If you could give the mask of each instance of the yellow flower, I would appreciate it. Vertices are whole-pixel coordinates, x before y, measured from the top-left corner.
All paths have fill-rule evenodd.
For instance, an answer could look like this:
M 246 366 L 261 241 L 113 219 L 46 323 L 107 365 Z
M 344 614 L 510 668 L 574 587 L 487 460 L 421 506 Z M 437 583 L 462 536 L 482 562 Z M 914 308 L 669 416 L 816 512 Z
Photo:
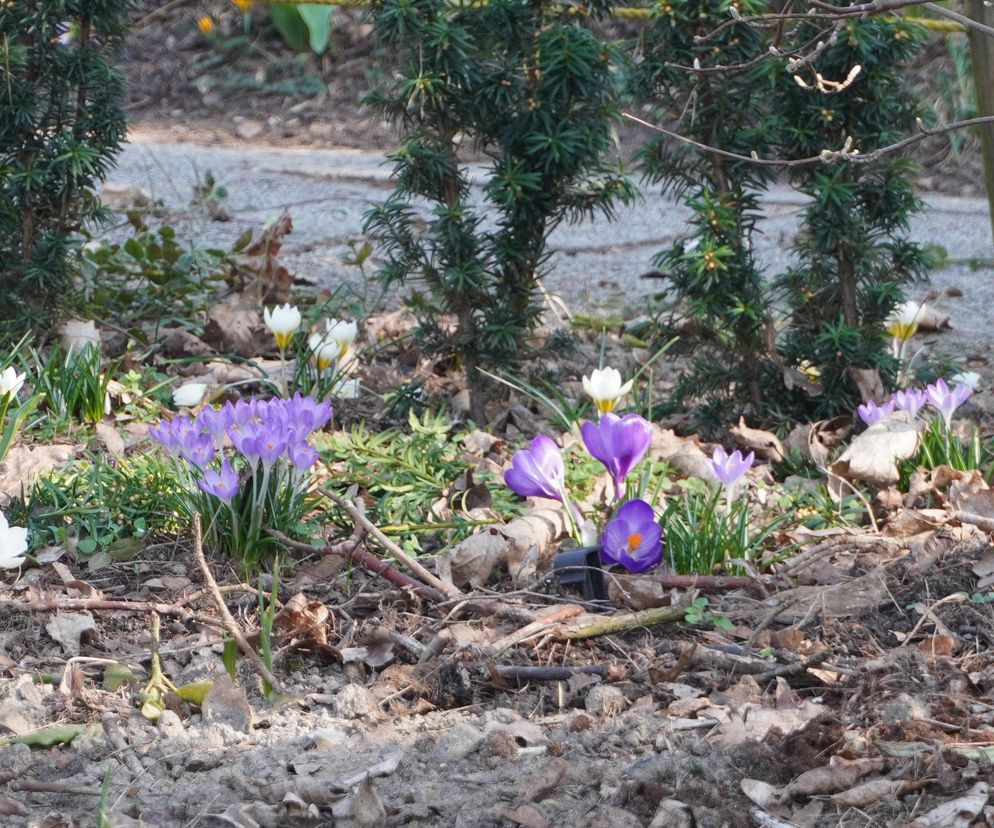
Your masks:
M 233 4 L 243 13 L 247 13 L 250 11 L 253 4 L 252 0 L 232 0 Z
M 197 21 L 197 25 L 202 34 L 206 36 L 211 34 L 214 30 L 214 20 L 208 15 L 203 15 Z
M 802 360 L 798 365 L 798 369 L 807 379 L 808 383 L 815 383 L 820 379 L 821 375 L 820 369 L 808 360 Z

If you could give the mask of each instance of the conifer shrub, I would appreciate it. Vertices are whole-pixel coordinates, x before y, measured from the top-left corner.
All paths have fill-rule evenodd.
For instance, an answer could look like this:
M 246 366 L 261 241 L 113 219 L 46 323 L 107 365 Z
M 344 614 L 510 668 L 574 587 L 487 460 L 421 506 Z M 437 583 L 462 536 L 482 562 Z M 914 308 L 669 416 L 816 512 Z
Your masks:
M 121 104 L 124 96 L 123 79 L 115 67 L 123 46 L 130 0 L 20 0 L 0 3 L 0 274 L 5 298 L 3 314 L 29 322 L 43 317 L 66 299 L 72 270 L 71 255 L 84 223 L 101 217 L 101 206 L 94 188 L 104 176 L 125 134 L 125 119 Z
M 471 392 L 471 416 L 482 418 L 481 379 L 476 368 L 513 368 L 521 363 L 541 310 L 539 280 L 547 261 L 546 239 L 557 225 L 599 213 L 610 215 L 615 204 L 633 198 L 633 190 L 618 166 L 606 161 L 619 96 L 612 67 L 613 47 L 599 39 L 585 23 L 590 19 L 557 2 L 500 0 L 461 5 L 442 0 L 376 0 L 372 10 L 377 36 L 399 65 L 396 82 L 371 94 L 366 101 L 398 125 L 402 144 L 392 155 L 396 188 L 387 201 L 367 214 L 367 229 L 377 236 L 386 261 L 379 274 L 386 285 L 411 285 L 407 299 L 420 321 L 419 344 L 426 352 L 457 360 L 465 368 Z M 479 189 L 474 184 L 464 150 L 486 159 Z M 605 0 L 596 0 L 586 8 L 591 18 L 603 17 L 609 9 Z

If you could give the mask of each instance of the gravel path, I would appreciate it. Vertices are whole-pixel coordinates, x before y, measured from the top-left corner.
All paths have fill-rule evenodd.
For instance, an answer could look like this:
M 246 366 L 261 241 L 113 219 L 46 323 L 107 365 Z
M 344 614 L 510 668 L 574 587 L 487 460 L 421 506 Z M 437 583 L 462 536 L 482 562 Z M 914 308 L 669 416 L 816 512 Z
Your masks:
M 390 190 L 390 167 L 379 153 L 350 150 L 285 149 L 250 146 L 205 146 L 167 141 L 168 135 L 133 133 L 110 177 L 114 183 L 142 186 L 169 208 L 182 208 L 189 202 L 193 184 L 208 171 L 231 192 L 228 201 L 235 220 L 227 223 L 210 222 L 198 229 L 212 242 L 231 243 L 248 225 L 260 230 L 286 207 L 294 219 L 294 232 L 287 240 L 282 254 L 292 271 L 329 287 L 344 281 L 360 286 L 362 275 L 344 263 L 349 241 L 362 238 L 362 218 L 369 205 L 385 198 Z M 659 281 L 638 278 L 652 267 L 652 256 L 684 231 L 687 211 L 675 200 L 648 191 L 640 204 L 620 210 L 616 223 L 601 220 L 557 229 L 551 240 L 553 252 L 545 285 L 577 311 L 592 307 L 638 309 L 647 295 L 662 287 Z M 912 287 L 911 295 L 939 294 L 934 303 L 951 316 L 954 330 L 942 335 L 942 348 L 981 362 L 994 342 L 994 285 L 990 268 L 973 269 L 967 260 L 994 255 L 985 199 L 929 196 L 926 209 L 913 223 L 912 234 L 917 241 L 944 246 L 953 263 L 932 275 L 932 285 Z M 766 216 L 756 248 L 760 261 L 771 275 L 785 269 L 805 199 L 789 189 L 776 187 L 762 201 Z

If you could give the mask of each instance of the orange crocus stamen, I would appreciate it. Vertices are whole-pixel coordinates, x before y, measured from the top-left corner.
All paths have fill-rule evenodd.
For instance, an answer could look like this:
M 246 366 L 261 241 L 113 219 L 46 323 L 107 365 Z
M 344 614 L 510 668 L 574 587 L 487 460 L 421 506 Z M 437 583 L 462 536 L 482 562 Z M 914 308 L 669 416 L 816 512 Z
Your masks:
M 642 534 L 634 533 L 629 535 L 627 543 L 628 543 L 628 548 L 630 552 L 636 550 L 641 543 L 643 538 Z

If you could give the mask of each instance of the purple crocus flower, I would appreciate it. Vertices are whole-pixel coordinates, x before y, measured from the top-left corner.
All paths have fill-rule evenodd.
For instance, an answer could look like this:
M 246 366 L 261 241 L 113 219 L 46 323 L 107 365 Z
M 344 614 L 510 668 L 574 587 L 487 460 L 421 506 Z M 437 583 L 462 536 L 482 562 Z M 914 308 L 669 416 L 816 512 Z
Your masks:
M 240 428 L 234 424 L 228 428 L 227 432 L 235 448 L 248 459 L 253 462 L 258 459 L 261 454 L 259 444 L 263 436 L 263 427 L 257 423 L 249 422 Z
M 302 471 L 310 468 L 318 461 L 319 457 L 317 450 L 307 442 L 299 442 L 288 445 L 287 452 L 289 459 L 293 466 Z
M 604 565 L 619 564 L 632 573 L 644 572 L 658 565 L 662 558 L 661 529 L 651 505 L 641 499 L 633 499 L 623 504 L 612 519 L 606 526 L 602 537 L 600 555 Z
M 521 449 L 514 454 L 511 467 L 504 474 L 505 484 L 517 494 L 524 497 L 535 496 L 544 497 L 562 502 L 564 498 L 565 474 L 561 451 L 552 439 L 544 435 L 538 435 L 532 440 L 529 449 Z
M 202 479 L 197 482 L 198 487 L 207 494 L 214 496 L 225 502 L 229 502 L 237 492 L 238 486 L 238 475 L 226 458 L 221 465 L 220 472 L 209 469 L 204 469 Z
M 966 384 L 957 384 L 951 391 L 944 379 L 939 379 L 933 384 L 926 387 L 926 394 L 928 403 L 941 413 L 947 430 L 950 429 L 953 415 L 958 408 L 972 395 L 972 389 Z
M 752 452 L 743 457 L 740 451 L 736 450 L 730 455 L 719 445 L 714 451 L 712 457 L 708 462 L 715 477 L 729 492 L 747 472 L 754 462 L 754 453 Z
M 222 446 L 225 434 L 232 421 L 233 407 L 229 404 L 219 408 L 208 406 L 202 409 L 195 419 L 195 423 L 203 430 L 211 434 L 218 449 Z
M 895 405 L 894 400 L 889 400 L 882 405 L 878 405 L 875 401 L 871 400 L 857 407 L 857 413 L 866 425 L 872 425 L 893 412 Z
M 616 497 L 622 498 L 624 480 L 635 465 L 640 461 L 647 451 L 651 443 L 652 433 L 650 424 L 638 414 L 632 413 L 619 417 L 612 412 L 605 412 L 597 423 L 587 421 L 582 425 L 581 430 L 584 443 L 589 453 L 605 466 L 613 479 Z
M 148 433 L 150 437 L 160 444 L 171 454 L 175 455 L 178 451 L 179 442 L 176 436 L 175 431 L 171 422 L 167 420 L 162 420 L 156 425 L 148 428 Z
M 203 469 L 209 464 L 214 457 L 215 453 L 214 439 L 208 434 L 196 434 L 183 441 L 179 447 L 179 455 L 198 468 Z
M 926 404 L 926 392 L 920 389 L 897 390 L 891 399 L 894 409 L 905 412 L 911 419 L 915 418 L 920 410 Z
M 289 417 L 300 427 L 306 429 L 306 433 L 321 429 L 330 421 L 333 411 L 331 403 L 327 401 L 319 403 L 310 396 L 302 397 L 298 391 L 290 400 L 286 401 L 286 410 Z
M 258 453 L 265 467 L 271 467 L 287 448 L 287 440 L 284 429 L 280 428 L 279 422 L 271 421 L 263 426 L 262 432 L 256 442 Z

